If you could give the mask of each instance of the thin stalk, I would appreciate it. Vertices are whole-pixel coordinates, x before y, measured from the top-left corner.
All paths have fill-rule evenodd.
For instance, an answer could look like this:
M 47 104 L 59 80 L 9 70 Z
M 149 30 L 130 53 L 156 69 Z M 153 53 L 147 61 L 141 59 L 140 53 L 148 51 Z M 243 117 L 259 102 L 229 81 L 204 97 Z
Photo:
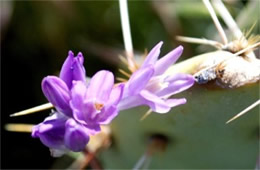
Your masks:
M 51 103 L 47 103 L 42 105 L 41 105 L 28 109 L 15 113 L 10 115 L 10 117 L 13 117 L 25 115 L 34 113 L 45 110 L 50 109 L 54 107 Z
M 226 24 L 236 39 L 241 39 L 239 38 L 243 37 L 243 33 L 242 32 L 231 15 L 221 0 L 214 0 L 212 1 L 214 6 Z
M 229 28 L 236 39 L 242 39 L 246 40 L 246 38 L 243 34 L 239 27 L 238 26 L 236 22 L 231 15 L 221 0 L 213 0 L 213 4 L 218 11 L 220 15 L 226 24 Z M 251 58 L 255 58 L 255 54 L 252 52 L 247 55 Z
M 203 2 L 208 10 L 210 14 L 217 29 L 224 44 L 224 45 L 228 44 L 228 40 L 224 31 L 219 21 L 213 8 L 209 1 L 210 0 L 203 0 Z
M 146 153 L 145 152 L 135 165 L 133 169 L 134 170 L 147 169 L 150 163 L 150 155 L 149 155 Z
M 219 49 L 222 49 L 223 47 L 224 46 L 220 43 L 216 41 L 206 39 L 196 38 L 190 37 L 180 36 L 176 36 L 176 39 L 179 41 L 185 42 L 198 44 L 209 45 Z
M 232 118 L 225 123 L 227 124 L 234 120 L 243 115 L 252 109 L 260 104 L 260 100 L 258 100 L 252 104 L 242 111 Z
M 131 67 L 134 67 L 133 60 L 134 53 L 133 52 L 133 48 L 131 34 L 129 20 L 128 9 L 127 4 L 127 0 L 119 0 L 120 13 L 121 23 L 121 24 L 123 35 L 125 49 L 128 61 Z
M 152 113 L 152 110 L 150 109 L 141 117 L 140 121 L 142 121 L 148 116 Z
M 252 50 L 257 47 L 260 46 L 260 42 L 258 42 L 252 45 L 247 47 L 248 48 L 243 49 L 240 51 L 234 54 L 235 56 L 239 56 L 239 55 L 244 53 L 245 52 L 249 50 Z
M 5 130 L 13 132 L 22 132 L 31 133 L 32 129 L 34 125 L 32 124 L 6 124 L 5 126 Z

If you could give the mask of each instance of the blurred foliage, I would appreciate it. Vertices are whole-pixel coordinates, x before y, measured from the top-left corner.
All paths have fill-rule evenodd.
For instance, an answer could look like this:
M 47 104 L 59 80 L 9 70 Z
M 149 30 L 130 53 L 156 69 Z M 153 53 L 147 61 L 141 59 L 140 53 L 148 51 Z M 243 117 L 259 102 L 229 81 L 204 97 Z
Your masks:
M 87 76 L 91 76 L 100 69 L 107 69 L 116 73 L 119 64 L 118 55 L 123 53 L 123 41 L 120 22 L 119 7 L 118 1 L 96 1 L 1 1 L 1 22 L 1 34 L 2 76 L 2 95 L 3 101 L 2 106 L 2 124 L 14 122 L 31 123 L 38 123 L 47 115 L 48 111 L 31 116 L 27 116 L 19 118 L 8 118 L 11 113 L 47 102 L 40 89 L 40 84 L 43 77 L 52 74 L 57 74 L 70 49 L 75 53 L 82 52 L 85 57 L 85 64 Z M 146 49 L 150 49 L 159 41 L 164 41 L 161 56 L 181 43 L 185 49 L 180 61 L 213 49 L 206 47 L 202 48 L 195 45 L 175 41 L 175 35 L 198 37 L 204 37 L 208 39 L 215 39 L 217 32 L 207 11 L 201 1 L 189 1 L 162 1 L 160 5 L 154 1 L 128 1 L 133 45 L 137 53 L 143 53 Z M 50 158 L 48 149 L 41 144 L 38 139 L 31 139 L 29 134 L 20 134 L 19 143 L 17 143 L 17 134 L 3 131 L 3 148 L 2 152 L 5 157 L 3 162 L 3 168 L 50 168 L 55 159 Z M 235 18 L 239 16 L 242 29 L 249 29 L 254 23 L 257 18 L 259 4 L 246 7 L 251 3 L 247 1 L 232 0 L 225 3 Z M 122 130 L 117 135 L 125 132 L 120 127 L 116 128 L 118 121 L 126 121 L 131 129 L 131 140 L 137 139 L 135 142 L 141 142 L 144 138 L 137 136 L 139 132 L 136 128 L 140 126 L 148 126 L 145 120 L 143 124 L 138 121 L 140 113 L 133 113 L 133 118 L 128 122 L 123 114 L 115 121 L 114 130 Z M 141 157 L 142 148 L 136 148 L 129 152 L 125 150 L 122 155 L 129 166 L 134 164 L 136 160 L 129 158 L 134 154 L 133 158 Z M 212 122 L 217 129 L 219 123 L 226 120 L 231 115 L 226 115 L 214 123 L 213 117 L 200 128 L 205 128 Z M 149 119 L 153 119 L 152 123 L 168 118 L 153 114 Z M 172 119 L 176 122 L 183 118 L 185 122 L 190 121 L 189 117 L 184 118 L 180 114 L 175 118 L 172 113 Z M 193 162 L 187 162 L 187 169 L 197 163 Z M 117 159 L 104 163 L 110 166 Z M 255 27 L 254 33 L 259 33 L 259 27 Z M 126 140 L 118 136 L 114 136 L 118 140 Z M 116 150 L 111 150 L 110 154 L 116 154 Z M 3 11 L 7 12 L 11 15 L 3 15 Z M 213 138 L 221 143 L 222 139 Z M 23 157 L 24 152 L 28 153 L 27 157 Z M 246 157 L 246 153 L 237 153 Z M 127 149 L 120 146 L 116 149 Z M 221 155 L 212 158 L 220 159 Z M 207 135 L 212 135 L 211 132 L 207 131 Z M 171 159 L 171 155 L 169 154 L 167 159 Z M 181 167 L 175 162 L 176 167 Z M 235 157 L 232 162 L 239 158 Z M 233 145 L 231 139 L 229 144 Z M 226 104 L 221 107 L 228 107 Z M 139 151 L 134 153 L 135 149 Z M 3 5 L 5 2 L 8 6 Z M 168 126 L 160 128 L 164 129 Z

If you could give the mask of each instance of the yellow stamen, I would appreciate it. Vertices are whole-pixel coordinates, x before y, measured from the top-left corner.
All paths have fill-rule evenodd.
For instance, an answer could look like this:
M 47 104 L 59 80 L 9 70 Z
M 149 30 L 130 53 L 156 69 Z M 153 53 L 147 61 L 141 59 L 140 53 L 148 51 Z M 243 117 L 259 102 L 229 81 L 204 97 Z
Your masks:
M 119 55 L 119 59 L 121 60 L 123 64 L 128 65 L 128 62 L 126 58 L 121 55 Z
M 116 77 L 116 81 L 117 80 L 121 82 L 125 82 L 129 80 L 119 77 Z
M 118 71 L 129 78 L 131 75 L 123 70 L 122 69 L 118 69 L 120 70 Z
M 99 111 L 104 107 L 104 105 L 99 103 L 96 103 L 94 104 L 96 109 Z

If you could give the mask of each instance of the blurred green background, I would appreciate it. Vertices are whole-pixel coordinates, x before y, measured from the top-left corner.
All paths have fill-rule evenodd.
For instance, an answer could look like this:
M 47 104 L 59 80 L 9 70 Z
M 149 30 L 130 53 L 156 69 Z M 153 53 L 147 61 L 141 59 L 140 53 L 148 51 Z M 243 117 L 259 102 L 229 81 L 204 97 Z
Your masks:
M 2 168 L 43 169 L 53 167 L 55 158 L 50 157 L 48 149 L 40 143 L 39 139 L 32 139 L 28 133 L 7 132 L 3 128 L 5 123 L 31 123 L 36 124 L 42 121 L 49 113 L 48 111 L 22 117 L 10 118 L 9 114 L 47 102 L 42 93 L 40 85 L 42 78 L 48 75 L 58 75 L 61 66 L 70 49 L 75 53 L 82 52 L 85 57 L 85 65 L 87 76 L 91 76 L 100 69 L 107 69 L 113 71 L 116 75 L 119 64 L 118 56 L 124 54 L 124 48 L 120 20 L 119 5 L 118 1 L 92 1 L 1 1 L 1 79 L 2 83 L 1 94 L 2 101 L 1 114 L 1 150 Z M 214 50 L 213 47 L 193 45 L 176 41 L 174 36 L 179 35 L 211 39 L 219 39 L 212 21 L 202 2 L 198 0 L 190 1 L 170 0 L 168 1 L 129 1 L 128 3 L 133 44 L 136 54 L 142 54 L 146 49 L 150 49 L 160 41 L 165 41 L 161 51 L 161 56 L 172 49 L 181 44 L 185 49 L 180 61 L 205 52 Z M 259 0 L 250 1 L 230 0 L 225 3 L 230 12 L 238 21 L 239 26 L 244 30 L 248 30 L 259 17 Z M 254 27 L 253 33 L 259 33 L 259 24 Z

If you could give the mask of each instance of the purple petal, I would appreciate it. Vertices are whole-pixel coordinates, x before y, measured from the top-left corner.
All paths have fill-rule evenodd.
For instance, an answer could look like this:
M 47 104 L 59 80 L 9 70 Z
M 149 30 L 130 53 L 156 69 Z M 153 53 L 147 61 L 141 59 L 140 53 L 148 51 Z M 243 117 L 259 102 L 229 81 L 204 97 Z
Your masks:
M 101 124 L 108 124 L 118 115 L 118 111 L 116 107 L 115 106 L 112 106 L 104 108 L 105 109 L 101 112 L 103 113 L 98 114 L 97 119 L 98 123 Z
M 152 77 L 154 72 L 154 69 L 152 65 L 151 65 L 144 68 L 142 68 L 138 70 L 132 75 L 127 83 L 126 87 L 128 90 L 128 95 L 134 95 L 138 94 L 141 90 L 145 88 L 146 85 Z
M 84 58 L 82 53 L 80 52 L 78 53 L 76 58 L 78 58 L 80 62 L 80 63 L 82 66 L 84 62 Z
M 146 67 L 146 66 L 151 64 L 155 64 L 155 62 L 156 62 L 158 58 L 160 53 L 160 49 L 163 43 L 162 41 L 158 43 L 149 53 L 143 63 L 141 67 L 142 68 Z
M 185 104 L 187 101 L 185 98 L 180 98 L 182 99 L 170 99 L 166 100 L 166 103 L 171 107 L 175 107 L 179 105 Z
M 83 63 L 84 59 L 82 53 L 80 53 L 77 55 L 78 56 L 74 58 L 74 63 L 72 65 L 73 72 L 73 76 L 72 80 L 74 80 L 86 82 L 85 67 L 84 69 Z
M 83 82 L 79 81 L 74 81 L 73 83 L 73 87 L 71 91 L 72 99 L 70 103 L 70 105 L 73 111 L 73 115 L 74 119 L 81 123 L 83 125 L 92 130 L 89 130 L 91 134 L 95 134 L 96 132 L 100 131 L 100 128 L 98 124 L 94 120 L 96 116 L 100 111 L 99 111 L 95 108 L 95 104 L 94 101 L 86 99 L 86 93 L 87 89 L 85 84 Z
M 122 83 L 118 85 L 112 89 L 108 102 L 108 103 L 105 104 L 109 106 L 112 105 L 117 105 L 120 101 L 122 97 L 123 94 L 124 84 L 122 84 Z
M 51 148 L 57 149 L 61 149 L 61 150 L 65 149 L 64 142 L 65 127 L 66 117 L 59 115 L 61 114 L 56 113 L 51 116 L 47 117 L 43 122 L 33 127 L 32 132 L 32 137 L 39 137 L 42 143 L 48 147 Z
M 72 111 L 71 110 L 69 105 L 70 97 L 69 90 L 67 86 L 60 78 L 53 76 L 49 76 L 45 78 L 44 78 L 42 82 L 42 90 L 47 99 L 54 105 L 57 110 L 63 113 L 68 116 L 71 116 Z
M 64 140 L 65 142 L 65 146 L 75 152 L 83 151 L 85 149 L 86 145 L 87 144 L 89 140 L 88 129 L 85 127 L 79 124 L 73 119 L 68 119 L 66 123 L 66 128 Z
M 158 96 L 163 97 L 170 97 L 170 96 L 181 92 L 188 89 L 189 88 L 194 84 L 194 80 L 193 76 L 192 76 L 188 74 L 176 74 L 173 76 L 171 76 L 165 79 L 165 81 L 169 82 L 171 84 L 166 88 L 165 88 L 157 93 Z
M 89 129 L 88 130 L 88 131 L 90 135 L 94 135 L 100 132 L 101 130 L 101 129 L 100 125 L 95 123 L 94 121 L 93 124 L 83 125 L 84 126 Z
M 146 104 L 150 106 L 149 107 L 155 112 L 160 113 L 166 113 L 170 111 L 171 107 L 169 104 L 157 96 L 152 93 L 150 93 L 150 92 L 146 90 L 142 90 L 140 94 L 146 101 Z
M 63 65 L 60 73 L 60 77 L 67 85 L 70 90 L 72 86 L 72 81 L 75 80 L 79 80 L 85 82 L 85 70 L 83 64 L 84 59 L 82 53 L 78 53 L 78 54 L 75 58 L 72 51 L 69 51 L 69 52 L 68 56 Z
M 73 108 L 77 108 L 77 109 L 81 110 L 83 106 L 84 100 L 86 100 L 86 98 L 87 88 L 85 83 L 81 81 L 73 81 L 73 86 L 71 90 L 71 100 L 70 105 L 74 106 L 73 107 Z
M 167 54 L 156 62 L 155 67 L 155 76 L 163 74 L 172 64 L 176 62 L 181 55 L 183 51 L 183 47 L 181 46 L 180 46 L 176 48 Z
M 72 81 L 73 73 L 71 70 L 72 65 L 74 61 L 74 53 L 71 51 L 69 51 L 68 56 L 64 63 L 60 72 L 60 77 L 67 85 L 69 89 L 71 86 Z
M 98 72 L 92 77 L 92 78 L 88 87 L 87 94 L 87 98 L 97 100 L 98 103 L 103 103 L 107 101 L 109 99 L 111 91 L 113 87 L 114 83 L 114 77 L 112 73 L 108 71 L 103 70 Z
M 123 98 L 119 103 L 117 107 L 119 111 L 124 110 L 139 106 L 145 104 L 145 100 L 143 100 L 143 98 L 138 95 L 134 96 L 129 96 L 125 98 Z
M 90 123 L 91 123 L 93 115 L 95 115 L 97 111 L 94 106 L 94 101 L 90 100 L 89 101 L 86 97 L 87 92 L 87 88 L 85 84 L 81 81 L 74 81 L 73 83 L 73 87 L 71 90 L 71 94 L 72 98 L 70 104 L 71 107 L 73 111 L 73 116 L 76 120 L 82 124 L 86 125 Z
M 96 122 L 93 122 L 93 120 L 98 112 L 94 106 L 94 103 L 92 102 L 85 102 L 87 103 L 82 103 L 82 105 L 73 105 L 73 103 L 71 103 L 71 106 L 73 110 L 73 116 L 75 119 L 76 120 L 82 124 L 85 125 L 92 124 Z M 79 106 L 81 107 L 76 107 Z

